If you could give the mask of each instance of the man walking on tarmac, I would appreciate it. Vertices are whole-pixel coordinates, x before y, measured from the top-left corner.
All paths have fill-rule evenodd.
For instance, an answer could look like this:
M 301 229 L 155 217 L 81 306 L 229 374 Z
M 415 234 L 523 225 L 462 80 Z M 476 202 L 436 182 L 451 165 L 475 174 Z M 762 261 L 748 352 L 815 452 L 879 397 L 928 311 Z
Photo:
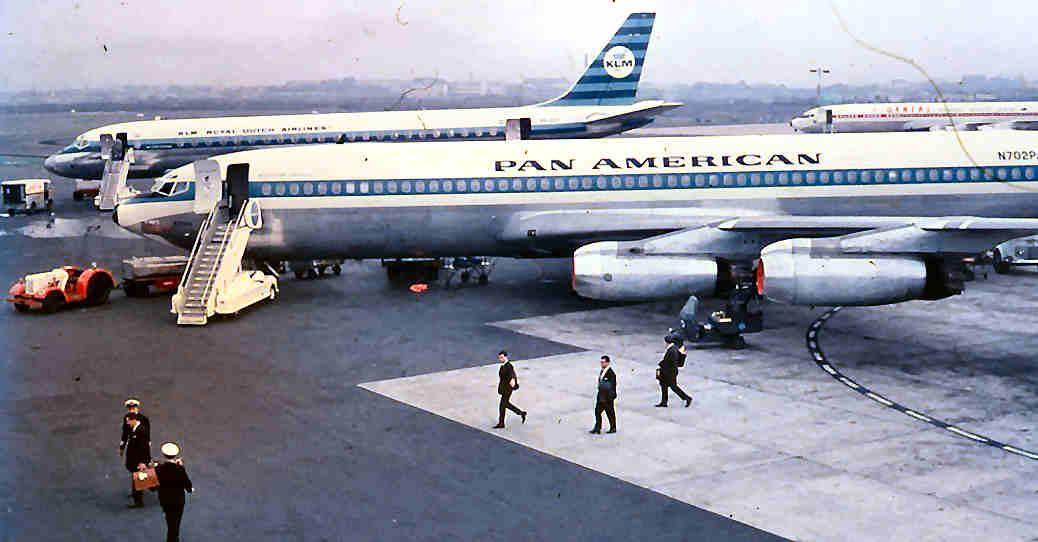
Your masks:
M 518 389 L 519 385 L 513 365 L 509 361 L 507 352 L 503 350 L 498 353 L 498 360 L 502 364 L 499 370 L 499 379 L 498 392 L 501 397 L 499 407 L 499 420 L 497 425 L 492 427 L 496 429 L 505 427 L 504 422 L 506 409 L 511 411 L 521 416 L 524 424 L 528 413 L 520 409 L 510 403 L 510 397 L 514 390 Z
M 129 426 L 129 431 L 125 440 L 125 466 L 131 475 L 131 494 L 133 501 L 129 508 L 138 508 L 143 506 L 143 492 L 138 490 L 134 489 L 132 478 L 133 474 L 144 469 L 151 460 L 149 436 L 145 434 L 144 426 L 136 413 L 131 412 L 126 415 L 126 421 Z
M 601 434 L 602 418 L 602 413 L 605 412 L 608 418 L 610 424 L 610 428 L 606 433 L 616 433 L 616 418 L 614 406 L 614 402 L 617 397 L 617 385 L 616 374 L 610 366 L 610 359 L 608 355 L 603 355 L 600 359 L 601 370 L 597 382 L 598 389 L 597 389 L 595 413 L 595 424 L 590 433 L 595 434 Z
M 685 401 L 685 407 L 689 406 L 692 401 L 692 397 L 686 394 L 677 384 L 678 368 L 684 365 L 685 357 L 684 348 L 679 340 L 668 335 L 664 338 L 668 346 L 667 350 L 657 369 L 657 376 L 661 389 L 661 401 L 655 407 L 668 407 L 668 389 L 672 389 L 679 397 Z
M 160 451 L 167 460 L 156 468 L 156 476 L 159 482 L 158 491 L 159 501 L 164 513 L 167 525 L 167 542 L 178 542 L 180 525 L 185 503 L 185 491 L 189 493 L 193 492 L 193 486 L 183 466 L 183 461 L 179 458 L 180 450 L 178 445 L 170 441 L 161 446 Z

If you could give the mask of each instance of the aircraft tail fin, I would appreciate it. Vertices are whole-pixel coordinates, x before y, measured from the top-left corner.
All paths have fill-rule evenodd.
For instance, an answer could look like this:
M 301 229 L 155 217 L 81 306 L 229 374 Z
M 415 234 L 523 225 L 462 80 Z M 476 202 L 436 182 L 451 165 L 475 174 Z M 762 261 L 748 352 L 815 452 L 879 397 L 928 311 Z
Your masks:
M 579 79 L 560 97 L 537 105 L 546 106 L 611 105 L 628 105 L 633 104 L 641 74 L 643 64 L 656 13 L 631 13 L 609 42 L 605 46 Z

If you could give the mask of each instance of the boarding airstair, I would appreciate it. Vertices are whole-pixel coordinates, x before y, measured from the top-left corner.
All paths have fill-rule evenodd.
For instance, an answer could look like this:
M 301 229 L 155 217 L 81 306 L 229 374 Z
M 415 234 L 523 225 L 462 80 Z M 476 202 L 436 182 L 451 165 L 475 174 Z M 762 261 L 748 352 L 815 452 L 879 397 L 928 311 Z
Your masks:
M 277 277 L 259 271 L 243 270 L 242 265 L 244 254 L 252 231 L 262 227 L 259 203 L 254 200 L 245 200 L 238 215 L 229 220 L 227 208 L 216 203 L 202 224 L 177 293 L 173 298 L 171 312 L 178 315 L 177 324 L 182 325 L 205 325 L 213 314 L 233 314 L 245 307 L 264 299 L 273 299 L 277 293 Z
M 98 194 L 95 198 L 95 204 L 99 210 L 106 211 L 113 210 L 120 199 L 128 196 L 131 192 L 126 183 L 131 165 L 134 161 L 134 153 L 132 148 L 127 148 L 123 139 L 115 139 L 109 134 L 102 134 L 101 139 L 102 158 L 104 162 L 104 166 L 101 184 Z

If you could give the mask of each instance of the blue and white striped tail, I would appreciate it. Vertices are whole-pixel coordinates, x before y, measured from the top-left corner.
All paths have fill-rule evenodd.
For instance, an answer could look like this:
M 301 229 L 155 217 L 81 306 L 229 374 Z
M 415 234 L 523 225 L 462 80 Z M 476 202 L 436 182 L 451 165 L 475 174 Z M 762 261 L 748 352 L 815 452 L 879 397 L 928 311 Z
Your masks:
M 558 98 L 538 105 L 549 106 L 618 105 L 628 105 L 633 104 L 656 13 L 632 13 L 587 69 L 579 80 L 564 94 Z

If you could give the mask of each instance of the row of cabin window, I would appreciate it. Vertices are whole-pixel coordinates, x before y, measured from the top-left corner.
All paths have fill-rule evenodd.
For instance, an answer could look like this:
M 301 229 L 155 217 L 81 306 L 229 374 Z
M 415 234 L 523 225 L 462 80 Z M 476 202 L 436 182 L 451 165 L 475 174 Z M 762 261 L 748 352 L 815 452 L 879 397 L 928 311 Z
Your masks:
M 174 148 L 241 146 L 285 144 L 333 143 L 338 140 L 338 136 L 316 136 L 296 135 L 295 136 L 263 137 L 222 139 L 211 141 L 141 144 L 141 150 L 164 148 Z M 448 130 L 420 130 L 412 131 L 408 130 L 389 133 L 381 132 L 349 133 L 345 136 L 347 141 L 384 141 L 414 139 L 422 139 L 488 137 L 498 137 L 502 132 L 495 129 L 450 129 Z
M 320 195 L 404 193 L 505 192 L 568 190 L 588 190 L 746 186 L 902 183 L 911 182 L 958 182 L 988 180 L 1014 181 L 1035 179 L 1038 174 L 1035 167 L 1000 167 L 996 168 L 965 168 L 806 172 L 784 173 L 761 173 L 576 177 L 559 177 L 519 179 L 489 179 L 467 180 L 310 182 L 262 183 L 262 195 Z

